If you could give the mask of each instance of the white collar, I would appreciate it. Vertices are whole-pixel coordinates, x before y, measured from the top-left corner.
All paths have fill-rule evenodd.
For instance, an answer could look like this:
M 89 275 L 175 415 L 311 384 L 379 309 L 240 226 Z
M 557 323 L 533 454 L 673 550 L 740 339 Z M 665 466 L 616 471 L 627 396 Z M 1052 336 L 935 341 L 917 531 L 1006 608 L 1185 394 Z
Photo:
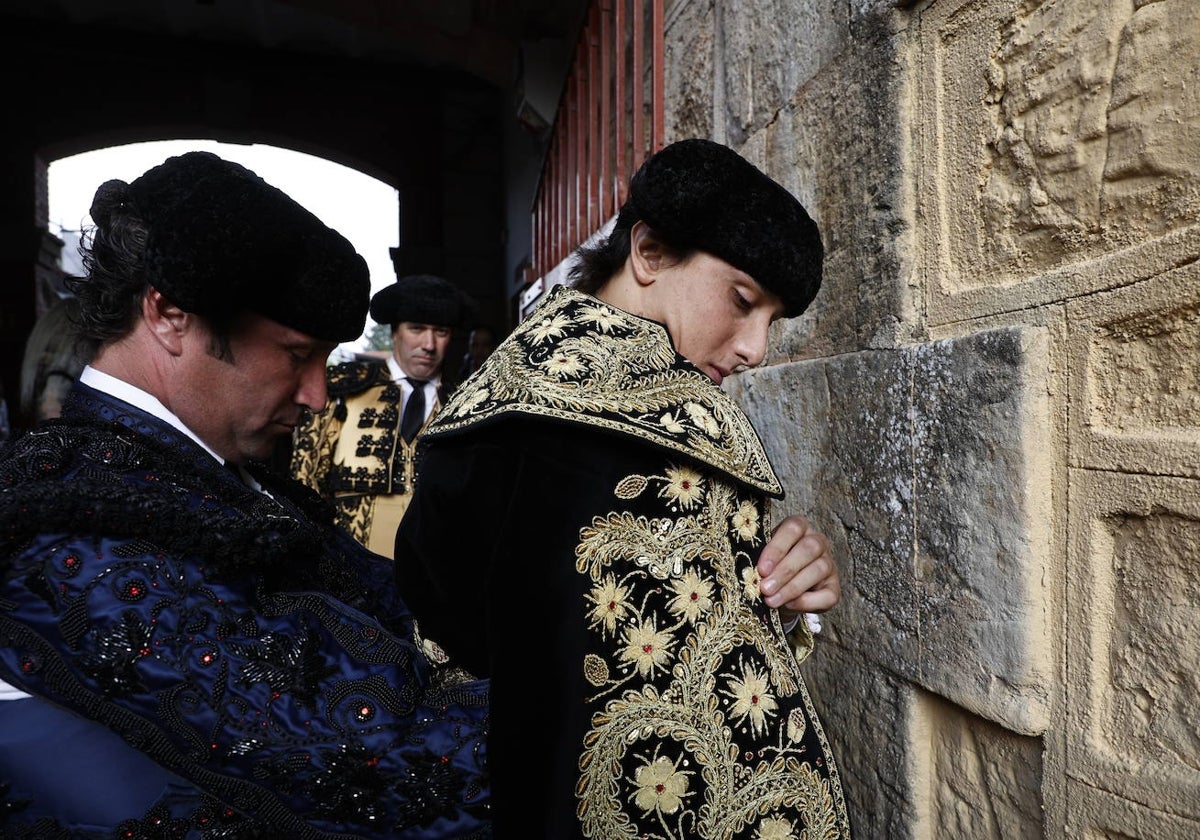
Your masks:
M 79 380 L 90 387 L 128 403 L 144 411 L 169 424 L 193 440 L 210 454 L 220 463 L 224 464 L 225 460 L 208 446 L 173 413 L 162 404 L 157 398 L 140 388 L 87 365 L 81 373 Z

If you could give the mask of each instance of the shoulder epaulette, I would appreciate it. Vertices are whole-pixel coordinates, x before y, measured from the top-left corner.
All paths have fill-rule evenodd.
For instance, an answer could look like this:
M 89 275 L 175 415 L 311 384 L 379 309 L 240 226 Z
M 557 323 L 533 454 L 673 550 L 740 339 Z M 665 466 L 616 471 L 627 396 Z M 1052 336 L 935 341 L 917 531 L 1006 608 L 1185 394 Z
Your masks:
M 385 363 L 373 361 L 356 360 L 341 363 L 329 369 L 327 380 L 327 386 L 330 397 L 342 397 L 358 393 L 373 387 L 391 382 L 390 371 Z

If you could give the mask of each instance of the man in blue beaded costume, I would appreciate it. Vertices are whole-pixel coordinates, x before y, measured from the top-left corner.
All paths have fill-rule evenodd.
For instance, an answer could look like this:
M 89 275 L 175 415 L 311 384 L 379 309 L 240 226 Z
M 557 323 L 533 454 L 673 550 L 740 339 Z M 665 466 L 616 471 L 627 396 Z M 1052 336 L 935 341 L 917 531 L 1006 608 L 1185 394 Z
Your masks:
M 80 303 L 80 330 L 100 348 L 68 396 L 60 419 L 44 421 L 0 453 L 0 836 L 19 837 L 320 838 L 374 836 L 414 838 L 489 837 L 486 762 L 487 685 L 429 659 L 407 607 L 376 558 L 334 525 L 332 510 L 307 487 L 262 467 L 280 436 L 290 434 L 305 408 L 318 409 L 326 402 L 325 360 L 336 344 L 362 333 L 370 289 L 365 263 L 344 238 L 253 172 L 208 153 L 194 152 L 169 159 L 130 183 L 109 180 L 95 194 L 85 276 L 72 284 Z
M 335 506 L 338 524 L 369 549 L 391 560 L 395 533 L 410 499 L 415 478 L 413 457 L 421 430 L 442 406 L 451 387 L 443 378 L 445 356 L 453 330 L 467 323 L 472 307 L 465 295 L 446 279 L 432 275 L 409 275 L 376 293 L 370 303 L 370 315 L 377 323 L 390 325 L 393 348 L 386 361 L 358 360 L 340 364 L 329 371 L 329 403 L 321 411 L 307 413 L 293 436 L 291 474 L 314 489 Z
M 818 229 L 794 197 L 734 151 L 708 140 L 672 144 L 648 159 L 631 181 L 629 197 L 606 240 L 580 250 L 571 287 L 557 286 L 456 394 L 425 432 L 418 458 L 421 479 L 396 539 L 396 573 L 419 622 L 465 669 L 492 679 L 493 723 L 489 738 L 496 837 L 552 839 L 682 838 L 848 840 L 850 832 L 838 770 L 798 665 L 813 647 L 813 634 L 798 613 L 824 611 L 837 602 L 841 590 L 825 539 L 797 515 L 770 529 L 766 501 L 783 493 L 751 422 L 719 386 L 725 375 L 763 362 L 771 322 L 803 313 L 819 289 L 824 255 Z M 462 510 L 471 510 L 471 528 L 462 527 Z

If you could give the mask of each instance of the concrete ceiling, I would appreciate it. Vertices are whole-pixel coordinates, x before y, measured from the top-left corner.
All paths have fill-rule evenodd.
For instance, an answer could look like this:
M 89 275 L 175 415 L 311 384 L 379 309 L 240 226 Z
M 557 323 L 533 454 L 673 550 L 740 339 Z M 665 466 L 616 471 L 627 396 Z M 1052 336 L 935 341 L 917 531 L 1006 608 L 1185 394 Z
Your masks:
M 97 32 L 111 29 L 292 52 L 336 56 L 369 61 L 412 63 L 439 69 L 459 70 L 503 89 L 514 85 L 521 45 L 542 40 L 574 40 L 586 0 L 3 0 L 0 17 L 30 18 L 52 23 L 86 26 Z

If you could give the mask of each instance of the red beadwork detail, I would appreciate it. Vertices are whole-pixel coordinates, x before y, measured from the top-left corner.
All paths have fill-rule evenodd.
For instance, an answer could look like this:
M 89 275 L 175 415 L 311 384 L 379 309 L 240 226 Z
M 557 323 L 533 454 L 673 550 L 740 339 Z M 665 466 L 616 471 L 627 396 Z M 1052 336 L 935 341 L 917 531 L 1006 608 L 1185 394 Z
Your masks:
M 649 653 L 653 650 L 653 646 L 648 644 L 644 644 L 646 645 L 643 645 L 643 650 L 645 653 Z
M 377 767 L 380 762 L 379 758 L 373 756 L 367 760 L 366 764 L 370 767 Z
M 152 651 L 151 648 L 144 647 L 139 650 L 141 656 L 146 656 L 150 655 Z
M 442 755 L 441 757 L 440 755 L 440 761 L 442 764 L 446 764 L 450 762 L 450 758 L 446 755 Z

